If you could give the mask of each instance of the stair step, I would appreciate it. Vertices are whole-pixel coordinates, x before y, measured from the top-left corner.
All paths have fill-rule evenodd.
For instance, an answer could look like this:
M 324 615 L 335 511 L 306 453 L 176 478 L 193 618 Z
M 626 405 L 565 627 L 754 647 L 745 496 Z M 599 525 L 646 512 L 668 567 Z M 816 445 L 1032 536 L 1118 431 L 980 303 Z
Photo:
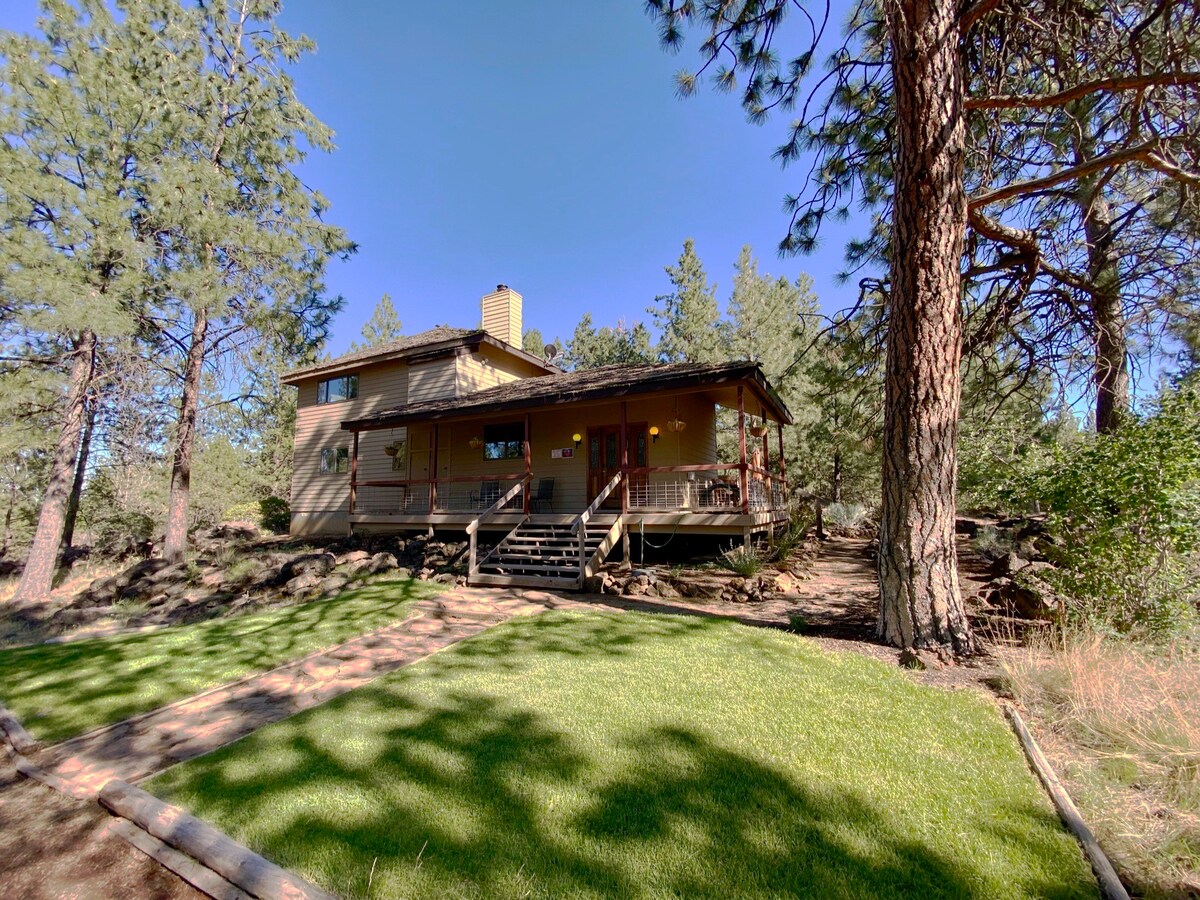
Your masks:
M 525 575 L 500 575 L 481 572 L 471 577 L 471 585 L 518 586 L 552 589 L 574 590 L 580 586 L 578 577 L 564 578 L 557 578 L 545 576 Z

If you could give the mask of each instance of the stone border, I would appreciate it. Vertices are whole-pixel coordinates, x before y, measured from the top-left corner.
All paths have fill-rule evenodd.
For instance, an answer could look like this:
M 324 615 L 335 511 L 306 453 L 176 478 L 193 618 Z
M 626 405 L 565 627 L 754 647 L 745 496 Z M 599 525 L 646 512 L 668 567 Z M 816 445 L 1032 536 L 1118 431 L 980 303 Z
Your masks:
M 0 702 L 0 731 L 14 750 L 19 754 L 31 753 L 41 748 L 41 743 L 35 739 L 28 733 L 15 716 Z
M 159 840 L 129 821 L 119 817 L 112 817 L 107 824 L 108 830 L 177 875 L 192 886 L 215 900 L 250 900 L 250 896 L 227 880 L 190 857 Z
M 266 900 L 285 897 L 289 900 L 338 900 L 334 896 L 239 844 L 222 832 L 176 807 L 166 804 L 144 791 L 114 778 L 101 789 L 99 801 L 101 805 L 158 841 L 185 855 L 249 896 Z M 172 860 L 186 867 L 186 861 L 173 856 Z
M 1104 900 L 1130 900 L 1129 895 L 1108 858 L 1085 822 L 1016 709 L 1012 704 L 1004 704 L 1004 710 L 1020 742 L 1029 762 L 1047 791 L 1063 822 L 1080 844 L 1094 871 Z

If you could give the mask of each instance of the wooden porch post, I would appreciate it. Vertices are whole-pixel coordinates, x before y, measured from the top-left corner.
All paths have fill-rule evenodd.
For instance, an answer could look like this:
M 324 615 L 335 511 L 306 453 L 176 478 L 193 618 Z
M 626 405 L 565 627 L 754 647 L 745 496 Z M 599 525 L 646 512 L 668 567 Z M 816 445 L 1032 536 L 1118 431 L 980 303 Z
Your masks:
M 629 463 L 627 417 L 627 403 L 623 400 L 620 405 L 620 464 L 622 476 L 622 514 L 628 513 L 629 508 L 629 484 L 628 473 Z
M 749 515 L 749 503 L 747 469 L 747 453 L 745 423 L 744 388 L 741 384 L 737 386 L 738 431 L 739 435 L 739 465 L 741 504 L 743 515 Z
M 436 507 L 437 481 L 436 483 L 438 471 L 438 450 L 439 424 L 435 421 L 433 426 L 432 447 L 429 474 L 429 514 L 432 515 Z
M 359 444 L 359 432 L 355 430 L 352 434 L 352 443 L 350 467 L 349 506 L 348 511 L 351 516 L 355 513 L 358 466 Z
M 530 437 L 531 426 L 529 412 L 524 415 L 524 451 L 526 482 L 523 493 L 524 497 L 523 505 L 524 515 L 529 517 L 530 513 L 530 494 L 532 467 Z
M 780 482 L 784 497 L 785 508 L 787 508 L 788 495 L 788 488 L 784 447 L 783 422 L 777 423 L 778 448 L 778 457 Z
M 768 510 L 772 510 L 772 485 L 773 481 L 769 461 L 769 440 L 765 407 L 760 406 L 760 416 L 763 428 L 763 432 L 761 440 L 762 460 L 762 467 L 765 473 L 763 477 Z

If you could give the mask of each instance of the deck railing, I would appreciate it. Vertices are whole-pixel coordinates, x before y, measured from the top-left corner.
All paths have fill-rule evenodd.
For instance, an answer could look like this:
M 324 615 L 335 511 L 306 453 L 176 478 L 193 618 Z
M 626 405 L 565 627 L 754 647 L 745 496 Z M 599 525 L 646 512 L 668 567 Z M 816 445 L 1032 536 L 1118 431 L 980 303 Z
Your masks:
M 481 511 L 486 509 L 514 484 L 526 483 L 527 475 L 515 474 L 449 477 L 432 480 L 410 479 L 358 481 L 352 485 L 350 514 L 383 515 Z M 508 502 L 507 509 L 521 510 L 525 508 L 524 497 L 519 495 Z
M 511 486 L 505 494 L 499 497 L 484 511 L 471 522 L 467 526 L 465 530 L 468 536 L 469 544 L 468 577 L 477 574 L 480 562 L 477 558 L 477 548 L 478 532 L 483 523 L 488 519 L 517 499 L 522 492 L 528 492 L 531 476 L 525 475 L 515 484 Z

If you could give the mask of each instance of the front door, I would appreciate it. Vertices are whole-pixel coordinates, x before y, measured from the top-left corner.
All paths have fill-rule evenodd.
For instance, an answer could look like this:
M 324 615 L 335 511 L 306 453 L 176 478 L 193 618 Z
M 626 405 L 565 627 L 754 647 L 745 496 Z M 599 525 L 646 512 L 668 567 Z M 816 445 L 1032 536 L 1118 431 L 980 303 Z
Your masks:
M 588 427 L 587 439 L 588 465 L 587 471 L 589 505 L 603 489 L 621 471 L 620 424 Z M 629 445 L 629 466 L 634 467 L 648 466 L 647 436 L 646 422 L 627 425 L 627 434 Z M 621 503 L 620 492 L 615 490 L 602 505 L 605 509 L 620 508 Z

